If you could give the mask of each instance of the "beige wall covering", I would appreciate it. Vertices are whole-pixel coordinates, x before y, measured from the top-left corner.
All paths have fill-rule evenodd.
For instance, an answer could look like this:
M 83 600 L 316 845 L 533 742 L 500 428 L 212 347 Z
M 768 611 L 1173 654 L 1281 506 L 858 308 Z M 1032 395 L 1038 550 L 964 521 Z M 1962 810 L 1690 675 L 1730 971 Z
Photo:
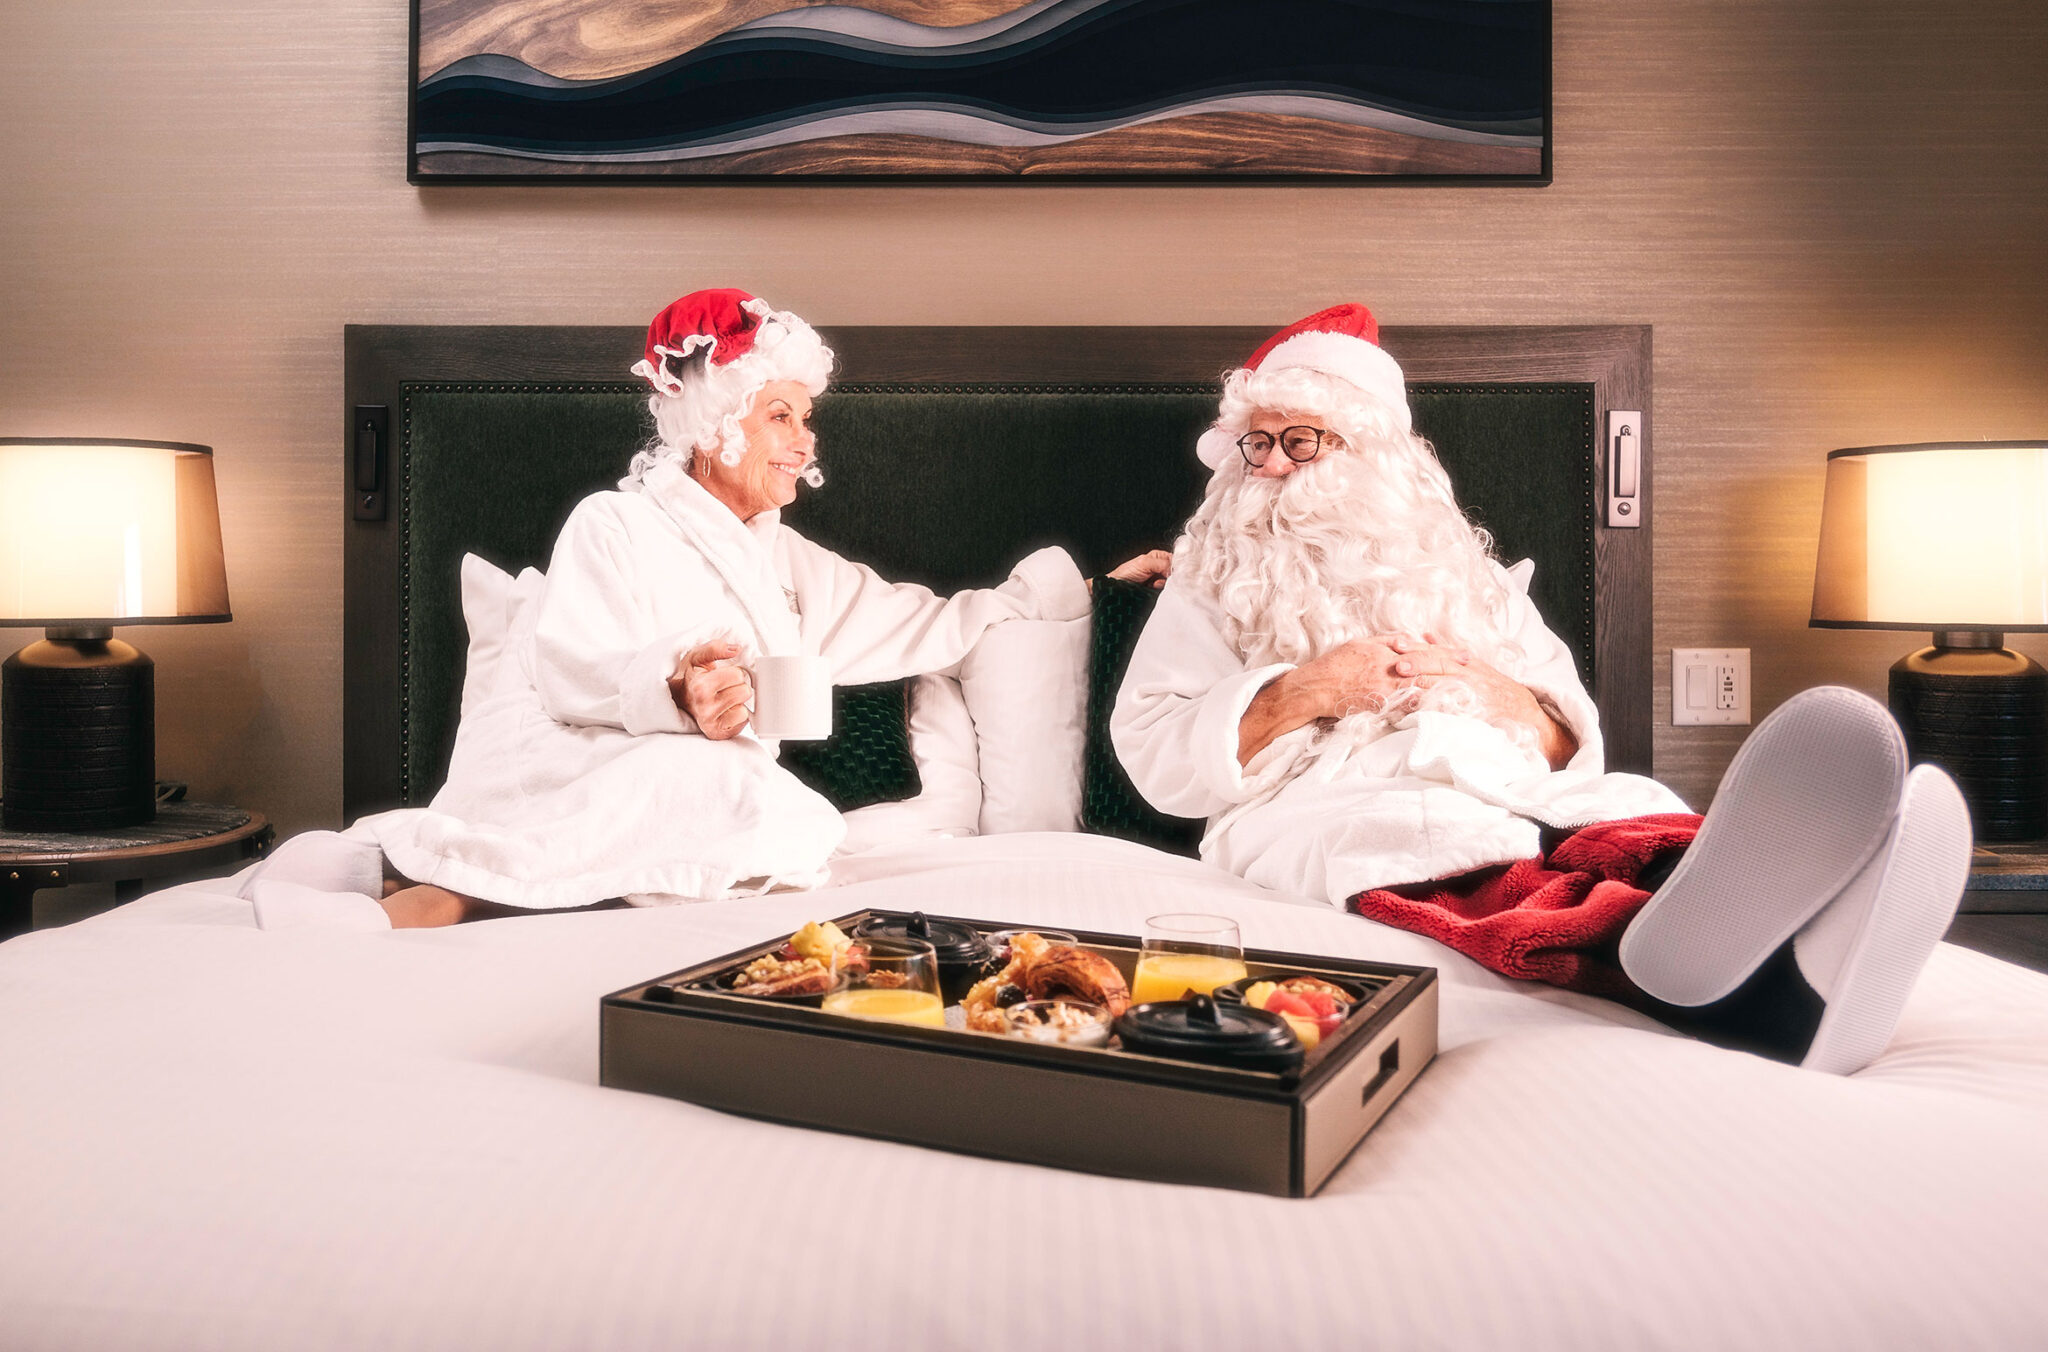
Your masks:
M 1805 624 L 1825 451 L 1875 442 L 2048 435 L 2048 7 L 2035 0 L 1655 0 L 1557 0 L 1555 185 L 1546 189 L 1145 187 L 411 188 L 403 180 L 408 18 L 402 0 L 61 0 L 0 7 L 0 436 L 82 434 L 195 440 L 216 446 L 236 622 L 129 634 L 158 659 L 159 770 L 205 796 L 260 808 L 288 829 L 337 824 L 340 800 L 341 333 L 344 322 L 636 323 L 696 285 L 742 284 L 823 323 L 1278 323 L 1340 298 L 1365 299 L 1390 323 L 1646 322 L 1655 325 L 1659 675 L 1672 645 L 1751 647 L 1759 714 L 1810 683 L 1837 681 L 1882 694 L 1886 665 L 1924 637 L 1808 631 Z M 1673 729 L 1660 695 L 1659 773 L 1703 804 L 1742 730 Z M 0 652 L 34 636 L 0 630 Z

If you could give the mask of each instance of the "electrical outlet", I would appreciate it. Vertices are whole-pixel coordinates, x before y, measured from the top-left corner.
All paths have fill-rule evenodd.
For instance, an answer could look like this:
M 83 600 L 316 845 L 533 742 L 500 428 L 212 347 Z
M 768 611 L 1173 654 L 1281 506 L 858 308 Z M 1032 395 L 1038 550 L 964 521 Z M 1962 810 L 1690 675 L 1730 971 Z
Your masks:
M 1750 680 L 1750 651 L 1746 649 L 1673 649 L 1672 654 L 1672 720 L 1674 725 L 1748 725 L 1751 721 Z

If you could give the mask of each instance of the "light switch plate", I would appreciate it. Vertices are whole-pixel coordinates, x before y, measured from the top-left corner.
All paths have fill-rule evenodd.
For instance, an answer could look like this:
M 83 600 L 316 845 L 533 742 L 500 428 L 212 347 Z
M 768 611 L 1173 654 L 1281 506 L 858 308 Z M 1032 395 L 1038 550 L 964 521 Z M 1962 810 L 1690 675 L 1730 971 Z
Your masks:
M 1750 651 L 1746 649 L 1673 649 L 1671 655 L 1673 725 L 1748 725 L 1751 721 L 1750 680 Z

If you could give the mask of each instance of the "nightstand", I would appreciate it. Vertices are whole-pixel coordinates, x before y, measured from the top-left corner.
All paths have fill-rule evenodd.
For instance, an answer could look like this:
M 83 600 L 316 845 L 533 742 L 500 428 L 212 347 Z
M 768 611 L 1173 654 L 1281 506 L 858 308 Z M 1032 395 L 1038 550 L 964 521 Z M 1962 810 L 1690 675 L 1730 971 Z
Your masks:
M 1978 845 L 1973 852 L 1970 880 L 1955 921 L 1947 936 L 1949 940 L 2037 970 L 2048 971 L 2048 839 L 2025 842 Z
M 116 901 L 127 901 L 140 894 L 145 882 L 239 863 L 266 852 L 275 834 L 264 816 L 232 806 L 181 801 L 161 805 L 150 823 L 105 832 L 45 833 L 0 831 L 0 941 L 32 929 L 33 896 L 37 891 L 87 883 L 114 883 Z

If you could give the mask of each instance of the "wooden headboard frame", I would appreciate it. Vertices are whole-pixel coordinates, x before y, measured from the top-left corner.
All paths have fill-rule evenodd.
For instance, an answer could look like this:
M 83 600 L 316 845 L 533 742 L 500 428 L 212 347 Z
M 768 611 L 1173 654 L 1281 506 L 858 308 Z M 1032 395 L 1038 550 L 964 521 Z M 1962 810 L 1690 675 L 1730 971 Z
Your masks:
M 345 331 L 344 806 L 349 817 L 399 802 L 401 613 L 397 483 L 377 486 L 390 496 L 366 514 L 358 451 L 367 447 L 357 409 L 401 409 L 408 384 L 475 382 L 618 382 L 640 354 L 645 332 L 639 327 L 350 326 Z M 822 332 L 840 360 L 834 380 L 844 383 L 1024 383 L 1087 386 L 1215 381 L 1270 334 L 1261 327 L 832 327 Z M 1647 326 L 1393 327 L 1382 338 L 1412 383 L 1566 383 L 1592 385 L 1597 428 L 1611 409 L 1642 410 L 1646 428 L 1655 426 L 1651 413 L 1651 331 Z M 1594 690 L 1604 721 L 1609 768 L 1649 773 L 1652 747 L 1651 437 L 1641 447 L 1643 492 L 1637 529 L 1609 529 L 1604 523 L 1608 470 L 1602 437 L 1596 463 Z

